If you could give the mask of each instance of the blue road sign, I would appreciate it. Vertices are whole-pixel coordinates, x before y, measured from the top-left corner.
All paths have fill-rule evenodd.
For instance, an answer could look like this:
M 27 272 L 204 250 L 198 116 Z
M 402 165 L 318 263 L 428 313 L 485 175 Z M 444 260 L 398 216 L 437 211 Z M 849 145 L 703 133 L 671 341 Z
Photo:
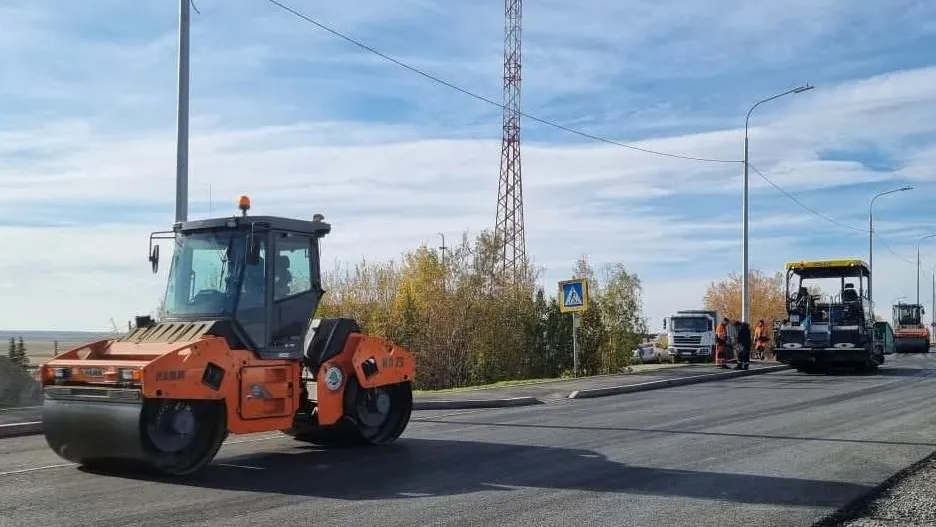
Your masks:
M 587 283 L 585 279 L 574 279 L 565 281 L 559 283 L 560 307 L 562 312 L 574 312 L 585 311 L 587 304 Z

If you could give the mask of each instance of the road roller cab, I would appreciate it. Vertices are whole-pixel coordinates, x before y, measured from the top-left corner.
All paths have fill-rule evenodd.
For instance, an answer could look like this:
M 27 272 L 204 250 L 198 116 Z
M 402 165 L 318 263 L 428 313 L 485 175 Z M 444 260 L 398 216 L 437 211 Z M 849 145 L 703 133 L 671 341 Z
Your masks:
M 154 273 L 159 272 L 159 239 L 173 240 L 174 247 L 163 304 L 158 322 L 147 316 L 137 317 L 135 328 L 122 337 L 90 343 L 56 356 L 41 367 L 44 433 L 49 444 L 63 458 L 82 464 L 109 461 L 138 461 L 167 474 L 189 474 L 212 460 L 227 435 L 281 430 L 302 441 L 380 444 L 397 440 L 409 421 L 412 404 L 413 356 L 383 338 L 364 335 L 353 319 L 316 319 L 314 315 L 324 292 L 321 283 L 319 241 L 332 230 L 320 214 L 310 221 L 270 216 L 248 216 L 249 199 L 241 197 L 241 216 L 179 222 L 172 230 L 151 234 L 149 259 Z

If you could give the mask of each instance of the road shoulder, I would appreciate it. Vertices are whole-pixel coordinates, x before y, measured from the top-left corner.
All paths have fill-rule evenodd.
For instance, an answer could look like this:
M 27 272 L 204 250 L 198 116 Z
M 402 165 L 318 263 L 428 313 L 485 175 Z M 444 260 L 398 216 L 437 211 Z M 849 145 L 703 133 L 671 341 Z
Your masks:
M 871 492 L 848 505 L 829 517 L 817 523 L 815 527 L 886 527 L 936 525 L 936 494 L 933 490 L 936 486 L 936 451 L 918 462 L 900 471 L 877 487 Z

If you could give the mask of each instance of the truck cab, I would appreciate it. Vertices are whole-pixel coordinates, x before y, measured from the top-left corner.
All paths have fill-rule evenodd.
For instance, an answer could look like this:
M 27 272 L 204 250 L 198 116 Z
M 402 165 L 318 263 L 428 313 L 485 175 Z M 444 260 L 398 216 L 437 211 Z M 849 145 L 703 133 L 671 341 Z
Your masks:
M 715 340 L 715 333 L 718 317 L 716 311 L 700 310 L 682 310 L 664 319 L 663 326 L 667 336 L 668 347 L 667 351 L 675 362 L 685 361 L 708 361 L 714 356 Z

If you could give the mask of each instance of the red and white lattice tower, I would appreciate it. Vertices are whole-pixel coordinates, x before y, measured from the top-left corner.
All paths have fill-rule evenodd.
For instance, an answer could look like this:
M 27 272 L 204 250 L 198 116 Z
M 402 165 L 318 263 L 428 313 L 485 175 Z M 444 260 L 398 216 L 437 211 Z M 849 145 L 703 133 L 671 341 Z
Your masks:
M 525 262 L 525 241 L 520 150 L 520 100 L 521 68 L 521 21 L 522 5 L 521 0 L 505 0 L 506 21 L 505 26 L 503 102 L 503 131 L 495 235 L 502 244 L 496 270 L 509 279 L 515 278 Z

